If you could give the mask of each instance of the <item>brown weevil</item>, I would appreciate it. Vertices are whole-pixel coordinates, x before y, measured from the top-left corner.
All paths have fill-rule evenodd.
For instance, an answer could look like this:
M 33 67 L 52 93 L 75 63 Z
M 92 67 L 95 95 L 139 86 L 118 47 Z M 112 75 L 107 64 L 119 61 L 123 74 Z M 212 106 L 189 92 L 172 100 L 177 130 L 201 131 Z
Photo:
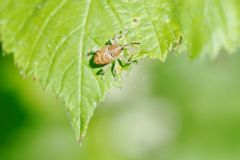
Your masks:
M 138 45 L 141 43 L 131 43 L 123 45 L 117 44 L 116 37 L 112 40 L 109 40 L 106 42 L 104 47 L 95 51 L 88 53 L 88 55 L 93 55 L 92 60 L 95 66 L 103 67 L 97 72 L 97 75 L 103 75 L 104 73 L 104 68 L 107 68 L 104 66 L 108 66 L 108 64 L 112 63 L 111 69 L 112 67 L 112 72 L 114 76 L 115 77 L 118 72 L 118 68 L 117 67 L 123 68 L 128 66 L 133 62 L 137 62 L 133 60 L 132 61 L 132 56 L 128 57 L 126 61 L 125 59 L 125 62 L 119 58 L 123 50 L 127 49 L 128 46 L 133 45 Z
M 137 44 L 141 44 L 139 43 L 129 43 L 131 44 L 127 44 L 122 46 L 117 44 L 113 44 L 107 45 L 101 49 L 96 51 L 96 54 L 94 56 L 94 63 L 98 65 L 106 65 L 112 62 L 117 58 L 119 57 L 121 53 L 127 46 Z

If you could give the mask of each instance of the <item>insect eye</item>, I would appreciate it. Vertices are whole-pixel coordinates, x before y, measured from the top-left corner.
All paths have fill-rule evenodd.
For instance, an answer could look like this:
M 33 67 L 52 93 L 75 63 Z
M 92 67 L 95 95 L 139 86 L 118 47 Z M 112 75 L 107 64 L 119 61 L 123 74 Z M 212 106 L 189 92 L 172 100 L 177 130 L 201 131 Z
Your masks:
M 104 44 L 107 45 L 112 45 L 112 44 L 111 40 L 109 40 Z

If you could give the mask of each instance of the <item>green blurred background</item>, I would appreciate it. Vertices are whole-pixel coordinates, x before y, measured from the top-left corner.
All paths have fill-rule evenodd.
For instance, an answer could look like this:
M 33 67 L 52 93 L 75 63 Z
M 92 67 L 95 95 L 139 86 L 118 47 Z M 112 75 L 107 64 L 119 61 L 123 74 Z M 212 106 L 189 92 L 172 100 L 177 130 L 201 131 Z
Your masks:
M 92 119 L 85 139 L 81 147 L 76 143 L 73 132 L 68 122 L 62 102 L 40 87 L 38 83 L 31 80 L 23 78 L 13 63 L 12 56 L 0 56 L 0 160 L 50 160 L 54 159 L 61 160 L 71 159 L 94 160 L 240 160 L 240 60 L 240 54 L 229 55 L 222 52 L 216 59 L 212 60 L 202 58 L 192 61 L 184 54 L 178 56 L 171 54 L 165 63 L 147 60 L 141 62 L 125 77 L 122 89 L 113 89 L 107 96 L 105 101 L 98 106 Z

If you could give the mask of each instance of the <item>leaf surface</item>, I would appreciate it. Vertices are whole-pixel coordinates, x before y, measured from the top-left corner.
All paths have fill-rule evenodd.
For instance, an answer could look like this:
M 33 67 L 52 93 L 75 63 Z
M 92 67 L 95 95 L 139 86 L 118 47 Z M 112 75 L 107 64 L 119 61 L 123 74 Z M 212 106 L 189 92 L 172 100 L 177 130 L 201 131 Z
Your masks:
M 127 28 L 129 32 L 122 43 L 140 42 L 141 43 L 139 52 L 133 56 L 139 60 L 147 56 L 151 58 L 157 58 L 164 61 L 168 53 L 180 45 L 183 35 L 186 50 L 193 58 L 201 53 L 211 53 L 215 54 L 223 47 L 230 51 L 236 49 L 239 38 L 239 9 L 240 3 L 236 0 L 219 0 L 214 1 L 206 0 L 201 1 L 183 0 L 153 0 L 149 1 L 141 0 L 56 0 L 52 1 L 44 0 L 0 0 L 0 31 L 2 44 L 5 52 L 14 54 L 14 61 L 24 75 L 33 77 L 39 80 L 44 88 L 50 88 L 56 95 L 64 100 L 71 123 L 75 131 L 77 140 L 80 141 L 84 136 L 89 122 L 97 103 L 102 100 L 111 86 L 117 83 L 109 69 L 103 77 L 96 75 L 98 68 L 91 68 L 89 65 L 90 58 L 86 54 L 95 48 L 99 48 L 103 47 L 106 41 L 110 39 L 117 33 Z

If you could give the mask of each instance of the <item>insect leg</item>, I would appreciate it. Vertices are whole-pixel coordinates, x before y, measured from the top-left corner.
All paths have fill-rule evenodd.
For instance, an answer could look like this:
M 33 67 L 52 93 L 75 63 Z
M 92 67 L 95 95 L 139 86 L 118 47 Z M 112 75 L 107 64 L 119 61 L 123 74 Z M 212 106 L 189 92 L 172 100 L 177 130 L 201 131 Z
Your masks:
M 92 56 L 96 54 L 96 52 L 95 51 L 91 51 L 87 53 L 87 56 Z
M 118 79 L 122 70 L 122 68 L 120 64 L 119 64 L 117 60 L 115 60 L 112 62 L 111 71 L 112 73 L 115 78 Z
M 99 69 L 101 70 L 97 71 L 96 75 L 104 75 L 104 70 L 103 69 Z
M 124 59 L 120 60 L 122 59 L 117 59 L 120 66 L 121 66 L 122 70 L 130 70 L 132 67 L 132 65 L 130 64 L 137 63 L 137 60 L 132 60 L 132 56 L 131 55 L 128 59 Z
M 124 60 L 118 59 L 117 60 L 119 65 L 121 66 L 122 70 L 127 70 L 131 64 L 130 62 Z
M 115 60 L 112 62 L 111 71 L 114 77 L 116 77 L 116 67 L 115 69 L 116 65 L 116 61 Z
M 105 41 L 105 45 L 112 45 L 114 43 L 110 40 L 109 39 L 106 43 Z
M 91 50 L 91 51 L 87 53 L 87 56 L 93 56 L 100 50 L 98 49 L 93 49 L 95 50 Z
M 108 65 L 105 65 L 101 67 L 102 68 L 98 70 L 96 74 L 97 75 L 104 75 L 107 69 L 108 69 Z

